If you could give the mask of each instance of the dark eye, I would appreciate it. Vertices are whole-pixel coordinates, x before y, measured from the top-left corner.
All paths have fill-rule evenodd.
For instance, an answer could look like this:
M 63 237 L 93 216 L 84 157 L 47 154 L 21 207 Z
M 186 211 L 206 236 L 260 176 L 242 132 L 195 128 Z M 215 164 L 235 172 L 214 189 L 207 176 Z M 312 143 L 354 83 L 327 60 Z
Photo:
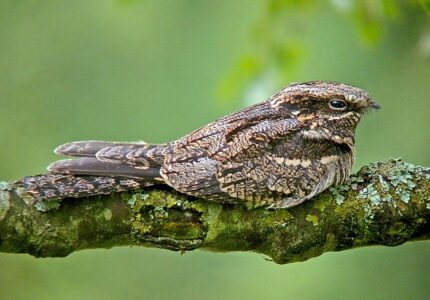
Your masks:
M 344 110 L 347 106 L 346 102 L 344 100 L 338 99 L 333 99 L 329 101 L 329 104 L 330 108 L 337 110 Z

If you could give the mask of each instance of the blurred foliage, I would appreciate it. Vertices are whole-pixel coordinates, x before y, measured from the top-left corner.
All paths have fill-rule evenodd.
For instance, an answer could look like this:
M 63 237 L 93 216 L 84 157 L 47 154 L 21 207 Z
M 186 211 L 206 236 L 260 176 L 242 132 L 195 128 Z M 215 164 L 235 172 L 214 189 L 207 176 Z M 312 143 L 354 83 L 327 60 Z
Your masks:
M 423 10 L 429 12 L 430 5 L 428 0 L 383 0 L 379 1 L 369 0 L 328 0 L 322 1 L 300 0 L 269 0 L 266 5 L 265 12 L 255 25 L 252 33 L 254 38 L 255 46 L 243 58 L 239 59 L 232 71 L 221 83 L 218 92 L 222 99 L 232 99 L 251 85 L 261 82 L 257 79 L 266 73 L 271 73 L 272 87 L 292 80 L 295 76 L 295 70 L 305 58 L 307 49 L 302 37 L 312 24 L 309 20 L 319 11 L 331 6 L 345 20 L 354 24 L 359 37 L 365 46 L 372 47 L 379 42 L 389 22 L 398 22 L 404 18 L 406 13 L 418 13 Z M 288 19 L 288 24 L 284 21 Z
M 430 1 L 428 0 L 420 0 L 420 2 L 424 10 L 430 15 Z

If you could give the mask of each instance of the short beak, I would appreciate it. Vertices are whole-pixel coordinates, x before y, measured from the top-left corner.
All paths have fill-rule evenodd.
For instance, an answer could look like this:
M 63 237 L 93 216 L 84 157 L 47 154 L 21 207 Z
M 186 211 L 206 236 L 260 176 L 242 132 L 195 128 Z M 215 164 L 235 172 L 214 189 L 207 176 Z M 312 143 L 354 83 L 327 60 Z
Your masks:
M 377 110 L 381 109 L 381 106 L 377 103 L 373 101 L 372 101 L 369 106 L 371 108 Z

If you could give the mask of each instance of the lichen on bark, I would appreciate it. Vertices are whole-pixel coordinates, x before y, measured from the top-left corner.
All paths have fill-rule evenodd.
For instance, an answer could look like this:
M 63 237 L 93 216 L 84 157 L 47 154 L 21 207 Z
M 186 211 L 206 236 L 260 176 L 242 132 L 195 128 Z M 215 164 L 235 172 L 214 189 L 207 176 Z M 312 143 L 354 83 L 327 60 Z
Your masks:
M 395 246 L 410 240 L 430 239 L 430 169 L 411 165 L 398 160 L 391 160 L 384 163 L 376 163 L 362 168 L 346 185 L 334 187 L 301 205 L 288 209 L 267 210 L 263 208 L 249 209 L 244 206 L 214 203 L 186 196 L 166 187 L 148 188 L 140 191 L 76 199 L 59 199 L 58 205 L 35 207 L 23 195 L 27 187 L 14 183 L 0 184 L 0 252 L 27 253 L 38 257 L 63 256 L 81 249 L 101 247 L 107 248 L 125 245 L 139 245 L 163 248 L 178 251 L 187 251 L 200 248 L 216 251 L 253 251 L 267 255 L 278 263 L 302 261 L 329 251 L 336 251 L 369 245 L 380 245 Z

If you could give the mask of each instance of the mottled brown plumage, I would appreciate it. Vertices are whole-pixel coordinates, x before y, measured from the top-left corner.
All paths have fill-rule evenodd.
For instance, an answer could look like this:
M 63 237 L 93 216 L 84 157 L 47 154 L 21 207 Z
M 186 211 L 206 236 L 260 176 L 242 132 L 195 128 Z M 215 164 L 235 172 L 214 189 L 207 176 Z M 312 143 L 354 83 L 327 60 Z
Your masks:
M 49 171 L 55 174 L 75 175 L 79 175 L 80 181 L 86 175 L 91 176 L 91 184 L 86 187 L 81 181 L 79 187 L 68 188 L 66 183 L 56 197 L 76 197 L 109 192 L 109 188 L 98 189 L 97 175 L 106 182 L 106 177 L 134 179 L 132 188 L 159 182 L 164 183 L 183 193 L 216 201 L 244 204 L 251 207 L 266 206 L 272 208 L 282 208 L 294 206 L 316 195 L 334 184 L 339 184 L 347 181 L 354 159 L 354 131 L 361 117 L 370 108 L 380 108 L 367 93 L 357 88 L 338 83 L 317 81 L 290 85 L 265 101 L 222 118 L 199 129 L 176 141 L 164 144 L 118 143 L 91 141 L 68 143 L 57 148 L 56 153 L 76 157 L 72 159 L 58 161 L 49 166 Z M 112 192 L 118 190 L 117 181 L 112 181 Z

